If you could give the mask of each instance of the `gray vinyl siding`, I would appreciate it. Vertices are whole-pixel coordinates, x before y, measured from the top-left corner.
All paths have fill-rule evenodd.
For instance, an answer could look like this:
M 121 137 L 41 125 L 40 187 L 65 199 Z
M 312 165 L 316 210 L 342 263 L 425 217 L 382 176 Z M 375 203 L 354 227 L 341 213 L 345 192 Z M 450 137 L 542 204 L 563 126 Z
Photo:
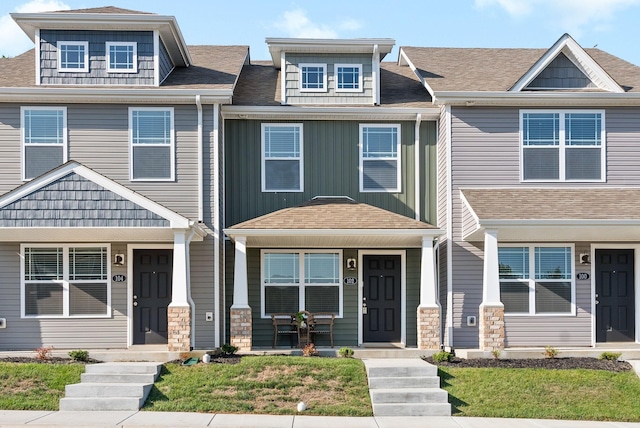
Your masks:
M 198 159 L 197 146 L 197 111 L 195 106 L 185 105 L 175 106 L 174 110 L 176 174 L 176 181 L 137 181 L 133 182 L 129 180 L 129 168 L 128 105 L 86 104 L 67 105 L 68 149 L 68 160 L 74 160 L 162 205 L 188 218 L 195 218 L 197 214 L 197 163 Z M 5 104 L 0 107 L 0 167 L 0 194 L 4 194 L 24 183 L 21 178 L 20 104 Z
M 30 318 L 20 319 L 20 245 L 16 243 L 0 243 L 0 271 L 2 275 L 0 290 L 0 317 L 7 319 L 7 328 L 0 330 L 0 350 L 31 350 L 43 346 L 53 346 L 59 349 L 80 349 L 127 348 L 127 283 L 111 283 L 111 294 L 112 316 L 108 318 L 86 318 L 36 319 Z M 111 253 L 126 253 L 126 243 L 112 243 Z M 127 274 L 126 266 L 112 266 L 111 274 Z
M 562 52 L 528 85 L 528 88 L 537 89 L 545 88 L 568 89 L 593 89 L 598 87 L 572 62 Z
M 229 197 L 226 204 L 226 227 L 281 209 L 297 205 L 317 196 L 348 196 L 356 200 L 413 218 L 415 202 L 414 122 L 401 122 L 401 192 L 359 192 L 359 121 L 303 121 L 303 132 L 304 192 L 261 192 L 261 121 L 239 120 L 227 120 L 225 137 L 226 193 Z M 427 184 L 435 182 L 435 122 L 423 122 L 421 132 L 428 136 L 422 143 L 421 151 L 428 160 L 423 168 Z M 422 194 L 426 195 L 425 208 L 421 213 L 422 221 L 435 222 L 435 192 L 430 184 L 423 187 Z
M 301 104 L 338 104 L 342 105 L 351 104 L 370 105 L 374 104 L 372 69 L 372 55 L 326 54 L 307 55 L 295 54 L 286 54 L 286 62 L 283 66 L 285 71 L 286 104 L 294 105 Z M 326 92 L 300 92 L 300 71 L 299 64 L 326 64 L 327 88 Z M 363 88 L 362 92 L 336 92 L 337 79 L 335 64 L 347 64 L 362 65 L 362 72 L 363 76 L 362 83 Z
M 214 278 L 214 256 L 213 252 L 214 244 L 214 239 L 210 236 L 206 236 L 203 242 L 192 242 L 190 245 L 190 264 L 191 296 L 195 306 L 192 310 L 195 321 L 194 323 L 195 331 L 195 349 L 212 349 L 215 345 L 215 323 L 212 321 L 206 321 L 206 312 L 213 312 L 215 318 L 219 313 L 215 310 L 213 278 Z
M 154 35 L 152 31 L 102 31 L 80 30 L 40 30 L 40 82 L 44 85 L 154 85 Z M 78 72 L 59 72 L 57 46 L 58 41 L 85 41 L 89 43 L 89 69 L 88 73 Z M 107 73 L 107 63 L 106 42 L 137 42 L 137 73 Z
M 462 210 L 462 235 L 465 236 L 470 233 L 474 231 L 478 228 L 477 222 L 473 216 L 471 211 L 468 206 L 468 205 L 463 203 Z
M 164 81 L 175 67 L 171 60 L 167 50 L 164 44 L 160 38 L 159 43 L 159 65 L 160 71 L 159 76 L 160 78 L 160 82 Z
M 449 262 L 447 252 L 448 245 L 447 230 L 447 212 L 448 196 L 447 192 L 448 168 L 448 158 L 447 135 L 448 124 L 445 113 L 445 107 L 441 107 L 440 116 L 438 123 L 437 158 L 437 226 L 445 231 L 444 235 L 439 238 L 438 245 L 437 261 L 438 265 L 438 286 L 439 302 L 441 306 L 441 312 L 442 340 L 444 344 L 448 343 L 448 332 L 446 328 L 446 324 L 448 285 L 448 280 L 447 267 Z

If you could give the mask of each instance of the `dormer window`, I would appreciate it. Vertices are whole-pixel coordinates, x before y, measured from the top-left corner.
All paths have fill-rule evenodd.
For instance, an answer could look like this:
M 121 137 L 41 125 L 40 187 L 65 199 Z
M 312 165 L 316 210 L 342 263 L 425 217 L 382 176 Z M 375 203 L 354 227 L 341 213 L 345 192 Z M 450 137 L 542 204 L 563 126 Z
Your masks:
M 300 92 L 326 92 L 327 88 L 327 81 L 326 64 L 300 64 Z
M 137 44 L 134 42 L 106 42 L 107 64 L 107 72 L 114 73 L 133 73 L 137 72 Z
M 335 64 L 336 84 L 336 92 L 362 92 L 362 66 L 353 64 Z
M 89 42 L 66 41 L 58 41 L 58 71 L 63 72 L 89 72 L 88 43 Z

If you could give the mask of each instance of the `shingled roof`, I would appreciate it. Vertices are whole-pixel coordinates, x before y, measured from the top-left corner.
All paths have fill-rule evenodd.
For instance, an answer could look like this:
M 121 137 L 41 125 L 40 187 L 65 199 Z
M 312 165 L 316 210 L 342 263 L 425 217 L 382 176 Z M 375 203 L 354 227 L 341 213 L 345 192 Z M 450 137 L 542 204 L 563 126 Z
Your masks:
M 87 8 L 55 11 L 54 13 L 76 13 L 97 14 L 101 13 L 110 14 L 138 14 L 153 15 L 153 13 L 139 11 L 121 8 L 113 6 L 103 6 L 105 7 Z

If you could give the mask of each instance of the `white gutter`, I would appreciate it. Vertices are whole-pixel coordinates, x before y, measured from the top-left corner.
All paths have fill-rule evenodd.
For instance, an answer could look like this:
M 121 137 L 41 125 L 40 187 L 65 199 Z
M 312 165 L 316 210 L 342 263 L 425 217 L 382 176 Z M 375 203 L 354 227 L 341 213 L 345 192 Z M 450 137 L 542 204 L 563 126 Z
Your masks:
M 201 98 L 200 95 L 196 95 L 195 100 L 197 108 L 197 158 L 198 156 L 197 165 L 197 176 L 198 198 L 198 216 L 197 218 L 198 222 L 202 222 L 204 215 L 204 201 L 203 168 L 203 118 Z
M 228 228 L 224 230 L 226 235 L 233 239 L 237 236 L 251 237 L 256 236 L 266 237 L 273 236 L 286 236 L 290 237 L 299 236 L 325 236 L 330 235 L 334 237 L 353 236 L 361 237 L 380 236 L 386 237 L 387 236 L 398 237 L 402 236 L 419 237 L 436 237 L 445 232 L 441 229 L 434 228 L 422 229 L 248 229 L 242 228 L 238 229 Z
M 452 277 L 453 273 L 452 262 L 453 243 L 452 194 L 453 193 L 452 186 L 452 144 L 452 133 L 451 126 L 452 122 L 451 111 L 451 106 L 446 106 L 445 109 L 446 154 L 447 158 L 446 162 L 447 168 L 447 172 L 446 176 L 447 184 L 446 213 L 447 219 L 446 223 L 447 237 L 447 307 L 446 319 L 447 346 L 453 348 L 453 286 Z
M 613 93 L 609 92 L 571 92 L 559 91 L 555 92 L 541 91 L 512 92 L 496 91 L 435 91 L 434 96 L 434 104 L 441 105 L 464 105 L 468 106 L 481 105 L 533 105 L 537 103 L 545 105 L 564 105 L 568 103 L 581 106 L 585 105 L 600 106 L 640 105 L 640 92 Z
M 440 116 L 440 108 L 432 106 L 423 108 L 365 107 L 306 107 L 284 106 L 248 106 L 225 105 L 221 108 L 223 119 L 268 119 L 285 118 L 293 120 L 311 119 L 315 118 L 322 119 L 347 120 L 375 118 L 381 120 L 387 119 L 412 121 L 416 119 L 416 114 L 420 114 L 423 120 L 437 120 Z
M 213 116 L 212 169 L 212 183 L 213 193 L 212 222 L 214 242 L 214 303 L 215 307 L 214 316 L 214 346 L 218 348 L 221 344 L 220 302 L 221 278 L 220 266 L 222 262 L 220 248 L 221 244 L 220 223 L 220 196 L 221 191 L 220 184 L 220 144 L 219 125 L 220 108 L 219 104 L 213 104 Z
M 0 88 L 0 102 L 74 102 L 97 103 L 122 103 L 127 104 L 160 102 L 176 104 L 192 104 L 195 96 L 200 95 L 202 102 L 207 104 L 220 103 L 230 103 L 232 99 L 232 89 L 172 89 L 155 87 L 151 85 L 139 88 L 107 87 L 96 88 L 92 87 L 45 87 L 41 85 L 36 88 Z
M 420 221 L 421 215 L 421 204 L 420 206 L 421 197 L 420 190 L 421 192 L 420 179 L 420 129 L 422 118 L 422 116 L 419 112 L 416 116 L 415 129 L 414 149 L 415 153 L 414 155 L 415 161 L 415 193 L 414 197 L 415 201 L 414 203 L 415 219 Z
M 380 102 L 380 56 L 379 45 L 375 44 L 373 47 L 372 64 L 373 91 L 374 104 L 379 106 Z

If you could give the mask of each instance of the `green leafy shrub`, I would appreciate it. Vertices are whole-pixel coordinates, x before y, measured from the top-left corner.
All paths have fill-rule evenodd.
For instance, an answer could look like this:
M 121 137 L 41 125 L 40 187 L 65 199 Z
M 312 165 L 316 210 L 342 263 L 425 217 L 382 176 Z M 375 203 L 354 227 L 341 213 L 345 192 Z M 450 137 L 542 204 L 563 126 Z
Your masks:
M 435 362 L 449 362 L 453 360 L 454 354 L 450 352 L 444 351 L 440 351 L 436 353 L 432 355 L 432 357 Z
M 546 346 L 544 352 L 545 359 L 546 358 L 553 359 L 557 357 L 559 352 L 557 349 L 551 346 Z
M 224 344 L 220 347 L 220 351 L 225 355 L 233 355 L 238 351 L 238 347 L 228 344 Z
M 69 357 L 76 361 L 80 361 L 85 362 L 88 360 L 89 356 L 89 352 L 85 350 L 73 350 L 68 353 Z
M 622 354 L 623 353 L 618 352 L 614 352 L 606 351 L 601 353 L 598 359 L 603 360 L 618 361 L 618 360 Z
M 354 350 L 348 347 L 344 347 L 340 349 L 338 353 L 340 357 L 347 358 L 352 358 L 354 354 Z
M 491 351 L 492 355 L 494 358 L 495 359 L 499 359 L 501 354 L 501 350 L 499 349 L 495 349 Z

